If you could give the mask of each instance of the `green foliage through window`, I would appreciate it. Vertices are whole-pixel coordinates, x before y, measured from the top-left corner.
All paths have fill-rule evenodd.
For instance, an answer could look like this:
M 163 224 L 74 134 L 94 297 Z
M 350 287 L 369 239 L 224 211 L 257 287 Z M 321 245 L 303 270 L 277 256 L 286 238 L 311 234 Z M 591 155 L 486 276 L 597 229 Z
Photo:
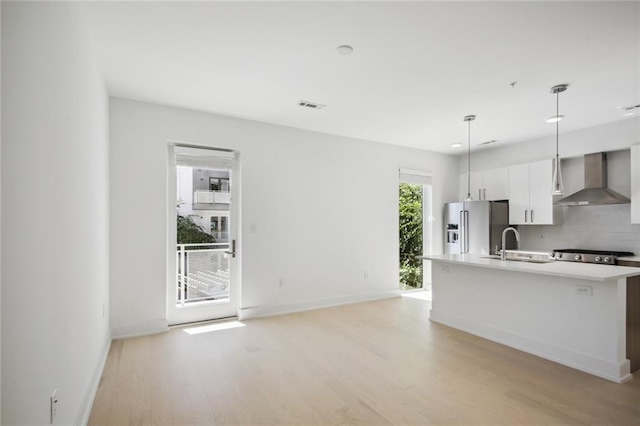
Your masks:
M 423 268 L 421 259 L 415 257 L 423 254 L 423 205 L 422 186 L 401 183 L 399 187 L 399 222 L 400 256 L 400 284 L 402 289 L 418 288 L 422 288 L 423 284 Z
M 181 215 L 179 211 L 177 213 L 177 243 L 180 244 L 207 243 L 215 243 L 216 241 L 214 237 L 208 233 L 200 226 L 196 224 L 191 216 L 187 215 Z

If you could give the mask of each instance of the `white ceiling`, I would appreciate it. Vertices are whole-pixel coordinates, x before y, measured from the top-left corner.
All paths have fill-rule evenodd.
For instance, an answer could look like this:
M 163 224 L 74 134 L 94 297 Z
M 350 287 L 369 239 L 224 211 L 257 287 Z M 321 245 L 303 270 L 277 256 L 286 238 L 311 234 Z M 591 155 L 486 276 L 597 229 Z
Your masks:
M 548 93 L 553 84 L 570 83 L 569 89 L 560 96 L 560 112 L 568 118 L 560 123 L 561 132 L 624 119 L 619 108 L 640 103 L 640 2 L 386 2 L 147 2 L 137 3 L 103 2 L 83 4 L 83 10 L 110 93 L 118 96 L 339 135 L 450 153 L 466 152 L 467 128 L 462 118 L 470 113 L 478 116 L 472 127 L 472 149 L 482 142 L 497 138 L 496 146 L 554 134 L 556 126 L 544 120 L 555 113 L 555 96 Z M 326 104 L 326 109 L 314 110 L 297 106 L 300 100 Z M 336 46 L 350 44 L 355 50 L 351 56 L 338 56 Z M 466 144 L 460 151 L 449 147 L 455 141 Z

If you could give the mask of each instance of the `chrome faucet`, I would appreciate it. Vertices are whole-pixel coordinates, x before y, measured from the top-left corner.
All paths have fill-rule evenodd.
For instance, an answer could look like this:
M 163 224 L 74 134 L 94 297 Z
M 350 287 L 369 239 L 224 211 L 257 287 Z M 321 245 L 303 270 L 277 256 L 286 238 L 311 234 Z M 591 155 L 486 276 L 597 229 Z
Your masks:
M 506 235 L 508 231 L 513 231 L 516 238 L 517 244 L 518 249 L 519 247 L 520 238 L 518 230 L 513 227 L 508 227 L 503 230 L 502 235 L 502 246 L 501 257 L 501 261 L 506 261 Z

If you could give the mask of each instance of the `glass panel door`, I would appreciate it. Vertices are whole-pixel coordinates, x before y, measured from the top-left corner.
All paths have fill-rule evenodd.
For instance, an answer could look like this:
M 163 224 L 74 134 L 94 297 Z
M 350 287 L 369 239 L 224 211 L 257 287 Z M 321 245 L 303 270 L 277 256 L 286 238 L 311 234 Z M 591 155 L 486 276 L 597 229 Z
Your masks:
M 170 146 L 168 163 L 169 181 L 168 261 L 167 298 L 168 319 L 170 324 L 177 324 L 237 316 L 237 283 L 235 271 L 239 253 L 236 249 L 235 230 L 237 214 L 234 201 L 237 190 L 234 179 L 236 160 L 234 153 L 214 150 L 176 146 Z

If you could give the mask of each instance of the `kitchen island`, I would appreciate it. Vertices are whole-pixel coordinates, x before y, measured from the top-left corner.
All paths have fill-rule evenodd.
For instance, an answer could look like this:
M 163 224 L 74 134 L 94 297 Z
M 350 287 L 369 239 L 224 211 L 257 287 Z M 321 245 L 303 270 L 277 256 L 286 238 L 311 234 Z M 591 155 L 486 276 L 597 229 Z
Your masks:
M 626 299 L 627 277 L 640 275 L 640 268 L 567 262 L 534 263 L 527 262 L 508 261 L 472 255 L 435 255 L 422 257 L 432 261 L 432 282 L 433 300 L 430 315 L 431 320 L 616 382 L 622 382 L 631 378 L 629 361 L 626 355 Z

